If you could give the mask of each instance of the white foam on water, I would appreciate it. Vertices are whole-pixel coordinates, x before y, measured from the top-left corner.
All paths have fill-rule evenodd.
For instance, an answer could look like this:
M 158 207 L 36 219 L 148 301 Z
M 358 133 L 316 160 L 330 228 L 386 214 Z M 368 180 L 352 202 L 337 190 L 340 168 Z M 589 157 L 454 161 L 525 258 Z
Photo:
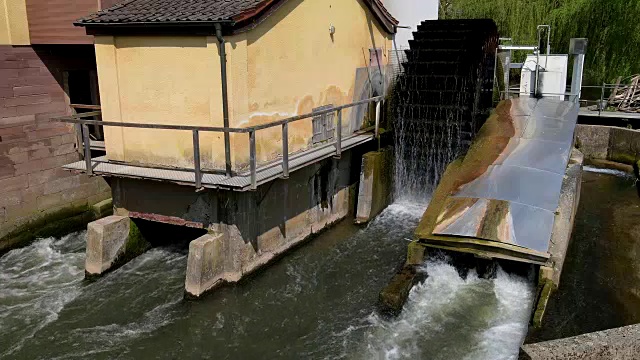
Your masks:
M 621 170 L 605 168 L 601 168 L 590 166 L 583 166 L 583 170 L 589 172 L 595 173 L 612 175 L 625 178 L 632 178 L 635 177 L 631 174 Z
M 49 238 L 38 240 L 26 247 L 11 251 L 0 258 L 0 282 L 2 286 L 0 293 L 0 337 L 5 344 L 12 344 L 0 351 L 0 357 L 7 357 L 21 348 L 27 340 L 31 338 L 40 330 L 57 319 L 63 308 L 80 294 L 80 283 L 83 278 L 84 266 L 84 253 L 69 252 L 69 249 L 84 243 L 85 232 L 68 235 L 59 239 Z
M 461 359 L 488 360 L 515 359 L 526 332 L 533 299 L 533 287 L 527 279 L 505 273 L 500 269 L 495 280 L 480 279 L 473 269 L 464 280 L 453 266 L 443 261 L 429 261 L 426 265 L 428 276 L 425 282 L 414 287 L 402 312 L 397 318 L 389 319 L 380 316 L 376 313 L 371 314 L 367 320 L 369 327 L 364 333 L 364 343 L 351 358 L 396 360 L 401 359 Z

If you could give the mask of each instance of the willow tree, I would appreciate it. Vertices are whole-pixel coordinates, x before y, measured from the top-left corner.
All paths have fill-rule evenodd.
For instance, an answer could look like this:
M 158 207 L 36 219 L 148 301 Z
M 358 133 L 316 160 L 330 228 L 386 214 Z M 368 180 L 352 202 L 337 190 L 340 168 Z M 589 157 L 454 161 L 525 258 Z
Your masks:
M 640 72 L 640 0 L 441 0 L 440 18 L 492 18 L 498 26 L 501 36 L 513 38 L 516 44 L 535 44 L 537 40 L 536 26 L 540 24 L 548 24 L 552 26 L 552 53 L 567 53 L 569 44 L 569 39 L 573 37 L 588 37 L 589 43 L 585 67 L 585 83 L 613 82 L 618 76 L 626 77 Z

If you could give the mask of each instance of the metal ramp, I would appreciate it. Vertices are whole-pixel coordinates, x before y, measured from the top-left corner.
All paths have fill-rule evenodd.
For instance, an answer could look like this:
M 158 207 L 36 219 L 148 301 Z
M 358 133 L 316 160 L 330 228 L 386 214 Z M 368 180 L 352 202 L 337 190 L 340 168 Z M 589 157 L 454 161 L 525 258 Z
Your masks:
M 578 114 L 578 105 L 572 102 L 547 99 L 520 98 L 502 102 L 480 132 L 466 156 L 443 179 L 425 216 L 418 229 L 415 234 L 429 246 L 451 249 L 475 249 L 477 253 L 520 261 L 524 258 L 531 262 L 542 263 L 549 258 L 549 248 L 564 177 L 569 162 Z

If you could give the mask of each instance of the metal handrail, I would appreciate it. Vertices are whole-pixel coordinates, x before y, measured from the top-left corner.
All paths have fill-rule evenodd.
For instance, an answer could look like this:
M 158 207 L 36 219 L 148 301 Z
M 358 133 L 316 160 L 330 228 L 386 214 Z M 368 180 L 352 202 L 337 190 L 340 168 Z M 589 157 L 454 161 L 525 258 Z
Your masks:
M 340 157 L 342 152 L 342 110 L 365 104 L 376 103 L 375 137 L 379 137 L 379 118 L 381 113 L 380 104 L 385 99 L 382 95 L 344 105 L 336 106 L 326 109 L 296 116 L 264 124 L 241 128 L 180 125 L 146 124 L 138 123 L 127 123 L 85 119 L 83 118 L 101 115 L 100 111 L 90 112 L 51 118 L 55 121 L 77 124 L 81 126 L 82 139 L 85 144 L 89 144 L 89 134 L 88 125 L 93 125 L 117 127 L 171 130 L 191 131 L 193 136 L 195 183 L 196 189 L 202 189 L 202 176 L 200 154 L 200 132 L 245 133 L 249 133 L 251 190 L 257 189 L 257 176 L 256 131 L 281 126 L 283 142 L 283 178 L 289 178 L 289 156 L 288 133 L 288 124 L 298 121 L 332 113 L 337 112 L 336 157 Z M 93 175 L 90 147 L 84 145 L 84 158 L 88 175 Z M 225 148 L 225 158 L 229 155 Z

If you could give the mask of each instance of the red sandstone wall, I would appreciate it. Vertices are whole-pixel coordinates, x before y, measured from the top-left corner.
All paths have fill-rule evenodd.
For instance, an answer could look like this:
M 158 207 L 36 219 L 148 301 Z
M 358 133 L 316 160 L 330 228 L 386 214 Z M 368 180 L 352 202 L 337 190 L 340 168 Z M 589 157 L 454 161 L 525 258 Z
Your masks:
M 0 46 L 0 244 L 4 236 L 33 219 L 70 206 L 90 205 L 111 197 L 109 186 L 102 178 L 90 178 L 84 175 L 75 175 L 59 168 L 63 165 L 81 159 L 75 148 L 75 135 L 72 126 L 50 121 L 50 117 L 70 113 L 62 84 L 63 70 L 95 66 L 91 47 L 50 47 L 40 48 Z

